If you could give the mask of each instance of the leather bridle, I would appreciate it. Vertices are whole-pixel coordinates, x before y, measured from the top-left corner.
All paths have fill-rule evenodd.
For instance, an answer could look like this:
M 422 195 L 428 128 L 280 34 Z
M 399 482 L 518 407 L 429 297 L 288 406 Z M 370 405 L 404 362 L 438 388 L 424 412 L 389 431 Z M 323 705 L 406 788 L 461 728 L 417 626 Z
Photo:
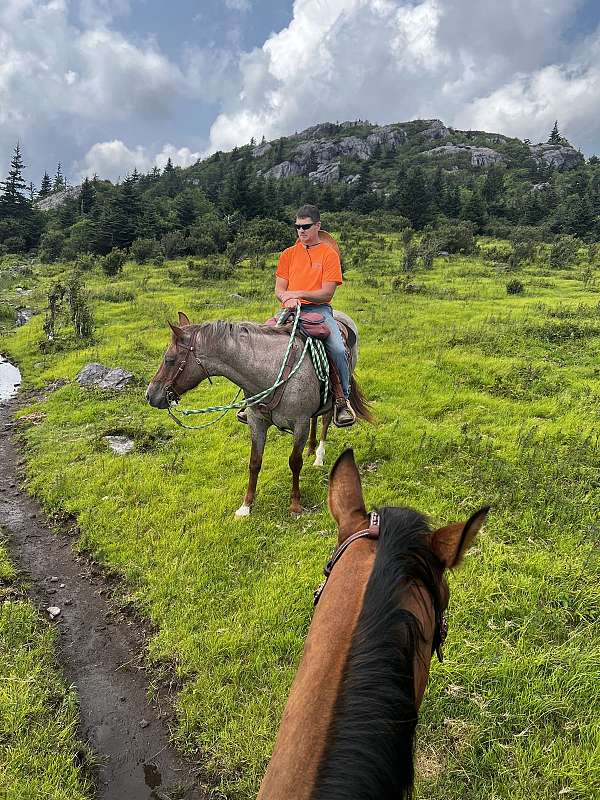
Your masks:
M 378 540 L 380 535 L 380 515 L 376 512 L 371 512 L 369 516 L 369 526 L 351 535 L 335 549 L 324 567 L 325 580 L 318 586 L 314 593 L 314 607 L 318 603 L 332 571 L 335 565 L 352 543 L 360 539 Z M 436 620 L 431 652 L 436 652 L 439 662 L 443 662 L 443 646 L 447 637 L 448 631 L 447 614 L 436 611 Z
M 169 383 L 165 385 L 165 391 L 168 403 L 178 402 L 181 395 L 174 387 L 178 377 L 182 374 L 186 367 L 191 353 L 197 365 L 204 371 L 204 378 L 207 378 L 210 384 L 212 385 L 211 377 L 200 358 L 195 354 L 195 350 L 197 331 L 193 335 L 191 344 L 187 346 L 178 342 L 176 345 L 178 353 L 180 348 L 184 349 L 186 352 L 185 356 L 180 360 L 177 370 L 175 374 Z

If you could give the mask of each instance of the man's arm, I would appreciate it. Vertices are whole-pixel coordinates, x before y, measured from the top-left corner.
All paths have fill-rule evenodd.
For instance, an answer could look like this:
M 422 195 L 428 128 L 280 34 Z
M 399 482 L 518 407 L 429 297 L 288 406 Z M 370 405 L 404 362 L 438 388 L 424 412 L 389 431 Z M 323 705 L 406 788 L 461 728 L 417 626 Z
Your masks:
M 278 282 L 283 279 L 278 278 L 276 285 L 276 294 L 282 303 L 286 305 L 294 306 L 298 303 L 290 301 L 304 300 L 308 302 L 320 304 L 329 303 L 332 299 L 338 284 L 332 281 L 324 281 L 321 289 L 314 291 L 294 291 L 290 292 L 286 291 L 288 281 L 283 281 L 286 285 L 280 293 L 278 293 Z
M 289 283 L 288 279 L 276 276 L 275 290 L 275 294 L 278 300 L 283 303 L 284 301 L 283 296 L 286 292 Z

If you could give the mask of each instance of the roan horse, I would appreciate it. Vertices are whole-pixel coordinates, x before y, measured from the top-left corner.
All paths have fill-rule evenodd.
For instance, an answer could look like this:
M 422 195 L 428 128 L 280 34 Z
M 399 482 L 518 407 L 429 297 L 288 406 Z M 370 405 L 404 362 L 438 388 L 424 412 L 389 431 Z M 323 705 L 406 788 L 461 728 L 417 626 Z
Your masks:
M 408 508 L 380 508 L 378 519 L 366 512 L 359 475 L 351 450 L 344 451 L 331 471 L 328 506 L 339 527 L 338 548 L 329 563 L 331 572 L 318 603 L 305 645 L 304 653 L 284 711 L 273 754 L 257 800 L 401 800 L 411 797 L 414 773 L 413 763 L 415 730 L 433 651 L 440 653 L 446 631 L 444 615 L 450 595 L 443 572 L 458 565 L 486 518 L 488 507 L 478 511 L 467 521 L 431 531 L 422 515 Z
M 182 395 L 210 376 L 225 376 L 243 390 L 245 397 L 249 397 L 273 385 L 285 354 L 289 338 L 278 329 L 250 323 L 233 323 L 218 321 L 202 324 L 191 324 L 186 315 L 179 312 L 179 325 L 171 325 L 172 337 L 161 365 L 148 386 L 146 398 L 153 407 L 167 408 L 171 400 L 177 401 Z M 301 513 L 299 477 L 303 462 L 303 452 L 312 423 L 311 450 L 314 454 L 316 421 L 312 419 L 316 413 L 330 414 L 331 406 L 320 409 L 320 385 L 308 356 L 298 370 L 288 381 L 277 405 L 272 411 L 263 412 L 256 406 L 248 407 L 247 416 L 252 438 L 248 487 L 242 504 L 236 512 L 236 517 L 248 516 L 253 502 L 268 429 L 272 424 L 293 433 L 293 448 L 288 461 L 292 472 L 291 514 Z M 368 407 L 356 382 L 352 377 L 350 401 L 358 417 L 370 420 Z M 351 370 L 356 364 L 358 339 L 355 324 L 348 316 L 335 312 L 354 332 L 356 340 L 351 352 Z M 324 418 L 324 432 L 317 453 L 317 464 L 323 464 L 324 442 L 330 416 Z

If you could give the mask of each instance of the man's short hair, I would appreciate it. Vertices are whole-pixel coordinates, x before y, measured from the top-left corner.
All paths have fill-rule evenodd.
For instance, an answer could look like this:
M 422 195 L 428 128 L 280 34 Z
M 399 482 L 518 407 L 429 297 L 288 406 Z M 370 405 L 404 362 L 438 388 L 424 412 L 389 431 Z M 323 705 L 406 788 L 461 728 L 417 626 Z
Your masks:
M 296 214 L 296 219 L 309 218 L 313 223 L 320 222 L 320 213 L 317 207 L 313 205 L 307 204 L 299 208 Z

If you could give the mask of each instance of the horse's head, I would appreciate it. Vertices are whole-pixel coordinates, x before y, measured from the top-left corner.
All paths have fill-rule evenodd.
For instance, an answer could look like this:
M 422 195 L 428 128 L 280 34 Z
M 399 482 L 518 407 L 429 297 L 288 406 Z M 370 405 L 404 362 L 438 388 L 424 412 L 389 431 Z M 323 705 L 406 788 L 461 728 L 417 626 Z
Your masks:
M 395 563 L 394 568 L 401 584 L 394 588 L 402 607 L 416 617 L 418 637 L 415 670 L 415 699 L 418 707 L 426 685 L 431 655 L 436 651 L 441 659 L 441 649 L 446 633 L 445 613 L 449 602 L 449 590 L 445 572 L 460 565 L 465 553 L 469 549 L 486 518 L 489 508 L 485 507 L 477 511 L 465 522 L 451 524 L 432 531 L 427 524 L 425 517 L 410 509 L 386 507 L 379 510 L 382 541 L 385 537 L 385 549 Z M 338 545 L 342 544 L 355 533 L 369 527 L 369 519 L 364 502 L 360 477 L 351 449 L 341 454 L 331 472 L 328 501 L 330 510 L 338 525 Z
M 171 330 L 171 339 L 159 368 L 153 377 L 146 391 L 146 400 L 154 407 L 163 409 L 168 407 L 171 402 L 176 401 L 186 392 L 198 385 L 201 380 L 210 376 L 195 351 L 197 334 L 197 326 L 193 326 L 184 312 L 179 312 L 178 319 L 179 325 L 174 325 L 169 322 Z

